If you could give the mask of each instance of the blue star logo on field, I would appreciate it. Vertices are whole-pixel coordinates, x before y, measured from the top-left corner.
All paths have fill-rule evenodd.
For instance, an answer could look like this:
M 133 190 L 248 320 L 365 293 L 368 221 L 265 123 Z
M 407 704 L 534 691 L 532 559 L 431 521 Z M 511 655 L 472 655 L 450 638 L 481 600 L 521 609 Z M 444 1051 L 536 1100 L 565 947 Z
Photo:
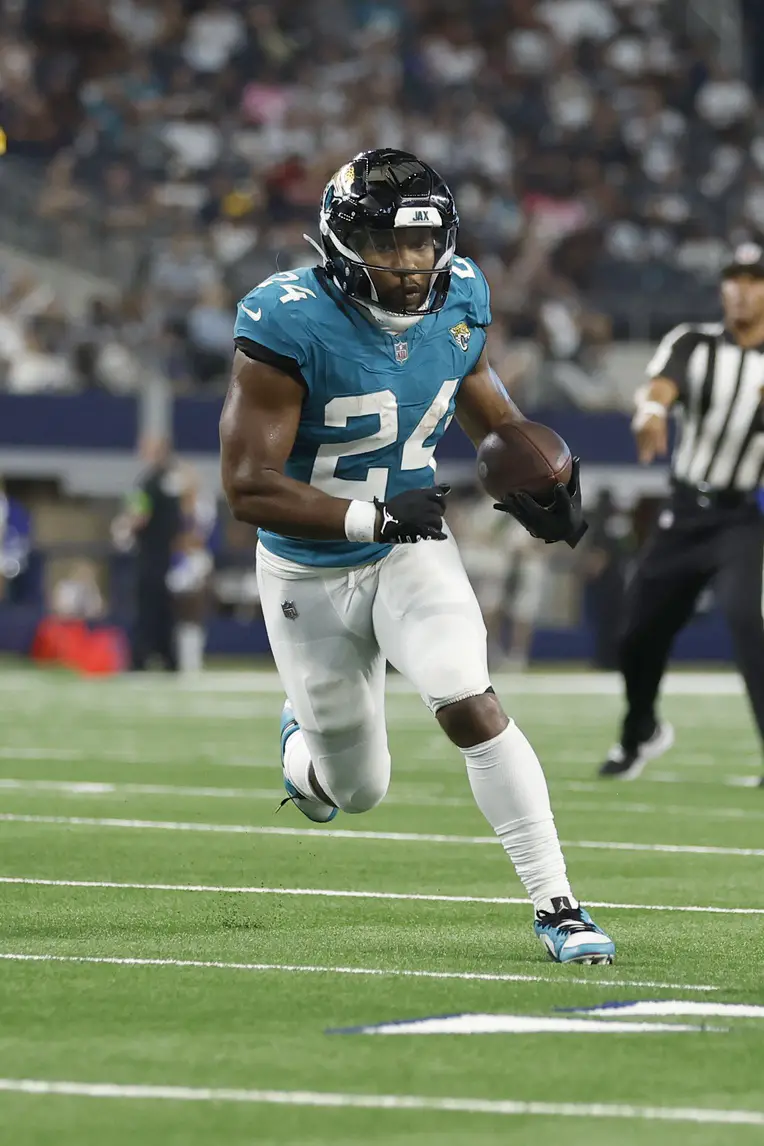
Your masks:
M 463 352 L 467 353 L 472 331 L 465 321 L 463 321 L 450 328 L 450 333 Z

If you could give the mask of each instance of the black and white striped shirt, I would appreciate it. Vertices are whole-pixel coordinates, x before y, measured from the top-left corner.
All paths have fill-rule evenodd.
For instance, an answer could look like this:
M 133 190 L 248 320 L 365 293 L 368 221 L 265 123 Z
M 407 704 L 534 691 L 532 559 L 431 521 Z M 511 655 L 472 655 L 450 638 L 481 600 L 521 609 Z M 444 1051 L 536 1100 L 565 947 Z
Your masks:
M 678 407 L 681 429 L 672 459 L 672 473 L 675 479 L 693 486 L 722 490 L 751 491 L 761 485 L 764 478 L 764 419 L 762 415 L 762 398 L 764 391 L 764 346 L 746 350 L 739 347 L 722 325 L 687 325 L 679 325 L 665 337 L 647 368 L 650 378 L 665 377 L 675 383 L 679 389 Z

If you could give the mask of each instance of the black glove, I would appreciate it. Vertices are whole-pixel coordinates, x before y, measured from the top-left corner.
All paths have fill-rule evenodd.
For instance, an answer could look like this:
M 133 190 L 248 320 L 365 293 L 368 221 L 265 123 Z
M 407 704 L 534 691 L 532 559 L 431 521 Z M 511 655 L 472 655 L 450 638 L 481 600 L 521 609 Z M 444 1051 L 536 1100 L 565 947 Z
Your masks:
M 548 543 L 564 541 L 572 548 L 576 546 L 589 527 L 583 518 L 579 477 L 580 459 L 574 457 L 571 478 L 568 484 L 558 483 L 554 488 L 551 502 L 545 505 L 540 503 L 527 493 L 510 494 L 501 502 L 494 505 L 494 509 L 509 513 L 525 527 L 531 535 Z
M 388 544 L 411 543 L 424 539 L 445 539 L 446 535 L 442 530 L 442 521 L 445 510 L 445 499 L 450 491 L 450 485 L 442 484 L 431 488 L 406 491 L 394 496 L 386 503 L 374 498 L 374 504 L 381 513 L 380 540 Z

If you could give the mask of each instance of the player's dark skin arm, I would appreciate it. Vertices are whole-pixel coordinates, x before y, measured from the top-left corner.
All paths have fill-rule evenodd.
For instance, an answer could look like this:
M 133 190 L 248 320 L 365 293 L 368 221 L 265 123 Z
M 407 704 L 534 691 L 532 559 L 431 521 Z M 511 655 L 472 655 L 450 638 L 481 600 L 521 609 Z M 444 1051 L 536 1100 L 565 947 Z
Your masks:
M 465 377 L 458 391 L 456 402 L 456 418 L 463 430 L 477 448 L 485 437 L 500 425 L 510 422 L 525 421 L 524 417 L 509 395 L 495 372 L 491 369 L 485 347 L 473 371 Z
M 276 368 L 250 359 L 238 349 L 235 354 L 231 379 L 220 422 L 222 484 L 233 516 L 237 519 L 287 536 L 320 540 L 345 540 L 345 517 L 350 502 L 327 494 L 314 487 L 286 476 L 282 470 L 292 450 L 298 429 L 305 391 L 302 384 Z

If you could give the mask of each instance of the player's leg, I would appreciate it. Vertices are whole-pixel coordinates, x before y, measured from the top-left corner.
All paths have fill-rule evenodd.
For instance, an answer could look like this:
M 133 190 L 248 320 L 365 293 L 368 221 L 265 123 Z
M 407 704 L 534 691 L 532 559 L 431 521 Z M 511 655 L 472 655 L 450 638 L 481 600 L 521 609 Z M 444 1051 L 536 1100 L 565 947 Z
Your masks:
M 157 630 L 159 626 L 157 596 L 161 587 L 157 578 L 139 571 L 137 579 L 135 604 L 136 608 L 131 647 L 132 667 L 134 671 L 142 671 L 146 669 L 149 658 L 157 651 Z
M 515 593 L 510 610 L 512 622 L 512 637 L 505 667 L 524 670 L 528 667 L 534 632 L 541 608 L 547 575 L 547 563 L 545 557 L 534 552 L 530 554 L 520 554 L 517 565 Z
M 627 705 L 618 744 L 614 745 L 600 769 L 600 775 L 634 779 L 649 761 L 670 748 L 673 742 L 673 730 L 669 724 L 658 719 L 656 706 L 660 687 L 674 640 L 693 614 L 698 597 L 712 575 L 712 555 L 705 532 L 668 529 L 658 532 L 649 545 L 626 594 L 625 615 L 619 645 L 619 667 L 624 679 Z
M 719 554 L 720 568 L 716 582 L 717 597 L 730 627 L 737 665 L 744 679 L 750 703 L 761 738 L 764 742 L 764 519 L 758 517 L 725 531 L 719 538 Z
M 365 812 L 381 801 L 389 785 L 390 763 L 384 716 L 385 665 L 374 637 L 371 622 L 371 605 L 376 579 L 374 565 L 327 576 L 311 575 L 297 579 L 283 577 L 260 548 L 257 567 L 262 606 L 271 648 L 288 700 L 282 719 L 282 755 L 286 789 L 302 812 L 321 823 L 333 817 L 334 808 L 353 813 Z
M 156 602 L 156 650 L 168 671 L 177 672 L 178 666 L 175 632 L 176 618 L 175 601 L 166 583 L 163 581 L 157 585 Z
M 449 738 L 462 750 L 475 800 L 505 849 L 536 908 L 537 930 L 554 959 L 611 962 L 615 947 L 579 907 L 571 890 L 549 800 L 545 777 L 535 751 L 513 721 L 508 719 L 491 688 L 486 661 L 486 635 L 482 617 L 453 540 L 398 547 L 382 564 L 373 615 L 375 630 L 381 649 L 394 666 L 414 683 Z

